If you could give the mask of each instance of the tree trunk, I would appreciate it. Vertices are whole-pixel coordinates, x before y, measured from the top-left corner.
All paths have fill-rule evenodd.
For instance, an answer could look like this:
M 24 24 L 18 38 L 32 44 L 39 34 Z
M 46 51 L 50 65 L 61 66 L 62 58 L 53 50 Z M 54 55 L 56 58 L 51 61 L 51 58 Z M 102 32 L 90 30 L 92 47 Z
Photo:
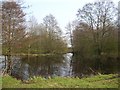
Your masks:
M 11 71 L 12 67 L 11 64 L 12 66 L 11 55 L 8 55 L 7 58 L 7 74 L 11 75 Z
M 9 41 L 9 45 L 9 46 L 7 58 L 7 74 L 11 75 L 11 71 L 12 67 L 10 66 L 12 66 L 11 55 L 11 46 L 10 45 L 11 45 Z

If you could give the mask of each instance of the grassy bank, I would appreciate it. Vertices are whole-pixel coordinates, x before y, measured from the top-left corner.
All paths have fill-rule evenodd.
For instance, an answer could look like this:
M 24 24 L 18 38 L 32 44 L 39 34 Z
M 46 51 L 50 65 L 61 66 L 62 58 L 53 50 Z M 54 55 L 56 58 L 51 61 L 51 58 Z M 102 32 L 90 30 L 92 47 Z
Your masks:
M 118 75 L 109 74 L 111 75 L 100 75 L 94 76 L 87 78 L 78 79 L 80 78 L 61 77 L 58 77 L 46 79 L 45 78 L 37 77 L 32 78 L 26 83 L 21 82 L 20 80 L 16 80 L 15 78 L 11 78 L 13 77 L 6 75 L 8 76 L 3 76 L 2 83 L 3 88 L 118 88 L 118 78 L 116 76 Z

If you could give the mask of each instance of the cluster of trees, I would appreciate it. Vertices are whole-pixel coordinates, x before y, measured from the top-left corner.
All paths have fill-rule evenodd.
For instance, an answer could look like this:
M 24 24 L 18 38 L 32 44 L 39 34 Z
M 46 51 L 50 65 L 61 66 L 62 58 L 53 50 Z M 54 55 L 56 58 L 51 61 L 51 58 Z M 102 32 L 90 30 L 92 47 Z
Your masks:
M 23 37 L 24 39 L 26 35 L 25 28 L 26 28 L 25 23 L 25 15 L 26 15 L 22 9 L 21 3 L 12 1 L 8 2 L 10 1 L 3 1 L 2 4 L 2 38 L 3 50 L 3 54 L 7 54 L 8 55 L 12 53 L 12 52 L 18 48 L 21 43 L 23 39 Z
M 78 10 L 77 17 L 78 18 L 77 23 L 73 29 L 72 38 L 71 36 L 73 48 L 73 52 L 78 54 L 82 57 L 90 58 L 92 57 L 96 57 L 98 58 L 103 55 L 112 56 L 110 55 L 117 56 L 118 44 L 118 36 L 117 19 L 117 10 L 115 6 L 114 7 L 114 3 L 106 0 L 104 1 L 100 1 L 92 3 L 90 3 L 86 4 L 83 8 Z
M 2 49 L 3 55 L 7 55 L 8 60 L 7 69 L 7 73 L 11 73 L 11 66 L 12 64 L 11 59 L 11 55 L 20 54 L 22 53 L 27 54 L 40 54 L 57 53 L 61 53 L 65 52 L 67 45 L 62 37 L 62 31 L 58 25 L 57 21 L 54 16 L 50 14 L 46 16 L 43 20 L 43 23 L 39 24 L 37 22 L 35 19 L 36 18 L 31 18 L 29 26 L 28 23 L 26 20 L 26 15 L 27 15 L 24 11 L 25 8 L 28 8 L 23 5 L 23 2 L 15 1 L 2 1 L 2 19 L 1 17 L 2 25 Z
M 67 26 L 68 30 L 69 30 L 69 34 L 73 52 L 73 57 L 72 61 L 74 65 L 73 66 L 73 71 L 76 71 L 77 74 L 85 74 L 91 72 L 94 74 L 99 73 L 97 72 L 104 73 L 116 73 L 120 65 L 119 66 L 118 45 L 119 42 L 118 37 L 118 31 L 119 33 L 118 24 L 118 12 L 116 7 L 115 7 L 113 2 L 106 0 L 105 1 L 101 0 L 103 1 L 98 1 L 93 3 L 89 3 L 83 6 L 83 8 L 78 10 L 77 16 L 77 20 Z
M 63 39 L 62 36 L 62 32 L 54 16 L 50 14 L 48 15 L 47 16 L 43 18 L 43 23 L 39 24 L 34 24 L 32 21 L 31 24 L 32 24 L 30 28 L 29 35 L 26 39 L 26 41 L 25 39 L 26 45 L 23 47 L 25 48 L 27 49 L 23 49 L 21 50 L 25 50 L 21 52 L 25 52 L 29 50 L 29 53 L 45 53 L 43 54 L 52 53 L 61 53 L 65 52 L 67 45 Z M 33 17 L 31 20 L 35 22 L 36 21 Z
M 43 23 L 39 24 L 37 22 L 33 17 L 31 18 L 30 23 L 28 26 L 26 20 L 26 13 L 24 12 L 24 8 L 27 8 L 21 5 L 23 4 L 21 2 L 13 1 L 3 1 L 2 4 L 2 28 L 3 46 L 3 54 L 10 55 L 8 54 L 25 53 L 39 54 L 42 53 L 44 54 L 49 53 L 61 53 L 65 51 L 66 45 L 66 44 L 61 35 L 62 35 L 62 32 L 59 26 L 58 25 L 57 21 L 54 16 L 50 14 L 46 16 L 43 20 Z

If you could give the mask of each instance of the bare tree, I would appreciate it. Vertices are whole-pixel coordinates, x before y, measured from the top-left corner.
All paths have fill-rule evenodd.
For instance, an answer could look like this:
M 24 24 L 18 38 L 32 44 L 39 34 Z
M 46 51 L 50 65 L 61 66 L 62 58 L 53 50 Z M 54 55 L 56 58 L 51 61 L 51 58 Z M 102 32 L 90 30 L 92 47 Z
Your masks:
M 43 18 L 43 23 L 47 29 L 48 32 L 51 32 L 56 34 L 60 36 L 62 33 L 60 27 L 58 25 L 56 18 L 51 14 L 47 15 L 47 16 Z

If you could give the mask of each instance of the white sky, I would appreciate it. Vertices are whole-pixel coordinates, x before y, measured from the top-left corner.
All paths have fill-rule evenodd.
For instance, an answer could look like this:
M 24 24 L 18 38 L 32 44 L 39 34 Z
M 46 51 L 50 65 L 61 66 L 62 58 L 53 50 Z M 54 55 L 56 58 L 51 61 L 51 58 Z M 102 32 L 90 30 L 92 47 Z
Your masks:
M 33 13 L 29 15 L 32 16 L 32 15 L 36 18 L 39 23 L 42 23 L 43 19 L 46 15 L 51 14 L 56 18 L 59 24 L 59 25 L 62 29 L 63 31 L 65 27 L 68 23 L 69 22 L 73 21 L 74 20 L 75 20 L 78 9 L 83 7 L 86 3 L 97 1 L 98 0 L 24 0 L 27 5 L 31 5 L 31 7 L 27 9 L 30 10 L 27 12 Z M 117 6 L 117 4 L 120 0 L 113 0 L 113 1 Z

